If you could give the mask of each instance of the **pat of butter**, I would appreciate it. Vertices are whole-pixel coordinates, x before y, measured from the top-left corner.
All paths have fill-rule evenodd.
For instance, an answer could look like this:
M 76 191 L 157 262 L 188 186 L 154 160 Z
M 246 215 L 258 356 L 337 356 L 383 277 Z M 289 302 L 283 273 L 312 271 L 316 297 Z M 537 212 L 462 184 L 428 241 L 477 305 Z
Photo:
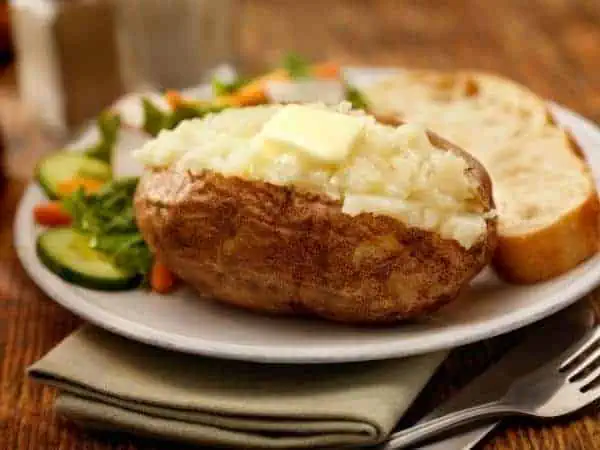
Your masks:
M 364 118 L 347 115 L 323 109 L 299 105 L 287 105 L 272 117 L 264 126 L 256 138 L 264 143 L 288 146 L 306 153 L 315 158 L 332 163 L 344 161 L 350 152 L 355 142 L 365 127 Z

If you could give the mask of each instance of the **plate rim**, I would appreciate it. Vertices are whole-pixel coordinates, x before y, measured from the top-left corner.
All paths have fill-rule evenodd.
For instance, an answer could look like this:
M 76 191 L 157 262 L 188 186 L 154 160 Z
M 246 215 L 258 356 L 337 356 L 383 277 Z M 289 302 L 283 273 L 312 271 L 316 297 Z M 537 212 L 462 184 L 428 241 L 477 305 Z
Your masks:
M 21 198 L 13 224 L 13 243 L 20 263 L 31 280 L 44 292 L 57 303 L 91 323 L 116 334 L 150 345 L 180 352 L 219 358 L 263 363 L 316 364 L 367 361 L 405 357 L 446 350 L 501 335 L 536 322 L 572 304 L 595 288 L 600 282 L 600 253 L 582 264 L 591 266 L 580 275 L 569 280 L 563 290 L 554 293 L 546 302 L 535 304 L 527 308 L 521 308 L 510 314 L 475 325 L 462 325 L 450 332 L 443 329 L 428 337 L 416 336 L 395 342 L 369 343 L 362 345 L 353 344 L 343 348 L 338 348 L 332 354 L 330 348 L 320 349 L 279 346 L 267 347 L 263 345 L 220 343 L 198 337 L 190 337 L 164 331 L 119 316 L 85 300 L 81 301 L 75 288 L 64 292 L 44 275 L 49 273 L 36 257 L 32 260 L 31 249 L 35 257 L 35 243 L 29 242 L 27 230 L 32 227 L 31 204 L 39 193 L 39 188 L 31 181 Z M 577 113 L 554 103 L 550 103 L 552 109 L 560 115 L 568 116 L 600 143 L 600 128 Z M 573 129 L 575 137 L 580 133 Z

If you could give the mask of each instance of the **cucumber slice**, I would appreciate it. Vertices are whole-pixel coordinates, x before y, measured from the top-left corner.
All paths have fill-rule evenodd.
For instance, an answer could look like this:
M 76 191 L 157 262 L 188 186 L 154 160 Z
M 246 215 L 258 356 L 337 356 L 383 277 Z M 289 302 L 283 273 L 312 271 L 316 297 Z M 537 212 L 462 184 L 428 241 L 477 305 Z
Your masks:
M 78 177 L 90 178 L 103 181 L 111 179 L 112 169 L 108 163 L 74 152 L 62 151 L 44 158 L 38 165 L 36 172 L 36 177 L 39 183 L 45 192 L 51 199 L 55 199 L 59 198 L 58 187 L 61 182 Z
M 89 247 L 88 237 L 70 228 L 58 228 L 45 231 L 37 239 L 37 254 L 44 265 L 54 273 L 69 282 L 92 289 L 103 290 L 121 290 L 130 289 L 138 286 L 141 280 L 139 275 L 126 273 L 113 265 L 104 254 Z

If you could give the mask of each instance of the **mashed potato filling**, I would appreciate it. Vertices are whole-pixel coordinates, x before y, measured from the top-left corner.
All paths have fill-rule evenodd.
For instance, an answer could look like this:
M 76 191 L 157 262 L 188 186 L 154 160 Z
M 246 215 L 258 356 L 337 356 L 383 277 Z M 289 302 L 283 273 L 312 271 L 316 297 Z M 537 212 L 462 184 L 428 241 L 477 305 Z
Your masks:
M 353 123 L 345 134 L 326 129 L 327 120 L 325 114 L 319 126 L 302 128 L 302 124 L 286 123 L 293 131 L 284 133 L 270 131 L 290 106 L 272 105 L 228 110 L 199 119 L 184 121 L 175 130 L 164 130 L 154 139 L 135 152 L 135 156 L 147 167 L 162 167 L 173 166 L 176 170 L 196 172 L 210 170 L 229 176 L 234 176 L 323 193 L 341 201 L 343 212 L 352 215 L 370 212 L 394 217 L 409 226 L 439 233 L 444 238 L 457 240 L 464 248 L 471 248 L 486 231 L 486 213 L 477 202 L 477 181 L 468 175 L 466 161 L 453 153 L 442 150 L 432 145 L 423 127 L 409 124 L 396 127 L 380 124 L 372 117 L 351 109 L 349 104 L 344 103 L 334 107 L 319 104 L 302 106 L 303 112 L 312 107 L 316 115 L 323 111 L 332 112 L 337 116 L 352 116 Z M 302 146 L 294 135 L 302 137 Z M 339 117 L 334 119 L 344 126 Z

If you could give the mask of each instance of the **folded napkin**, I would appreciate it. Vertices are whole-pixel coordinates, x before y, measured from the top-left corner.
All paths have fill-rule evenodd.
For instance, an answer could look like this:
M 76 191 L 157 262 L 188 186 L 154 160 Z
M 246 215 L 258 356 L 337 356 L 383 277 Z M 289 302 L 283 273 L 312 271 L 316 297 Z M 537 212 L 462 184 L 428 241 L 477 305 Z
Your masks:
M 128 340 L 91 326 L 85 326 L 65 340 L 29 369 L 32 378 L 60 389 L 55 407 L 58 413 L 84 426 L 125 431 L 147 436 L 209 446 L 229 446 L 245 448 L 316 448 L 370 445 L 382 441 L 386 437 L 446 356 L 444 352 L 398 360 L 332 365 L 273 365 L 220 360 L 171 352 Z

